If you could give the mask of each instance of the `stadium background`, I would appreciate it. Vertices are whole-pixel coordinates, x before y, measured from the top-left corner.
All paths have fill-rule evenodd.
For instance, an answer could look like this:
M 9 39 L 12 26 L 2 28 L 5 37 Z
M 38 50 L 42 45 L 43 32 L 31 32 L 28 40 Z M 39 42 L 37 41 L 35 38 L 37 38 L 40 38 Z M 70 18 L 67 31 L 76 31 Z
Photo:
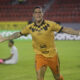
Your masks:
M 0 0 L 0 34 L 4 36 L 8 36 L 17 31 L 19 31 L 24 28 L 27 24 L 29 24 L 33 21 L 32 14 L 32 9 L 36 6 L 40 6 L 43 8 L 44 12 L 44 18 L 50 20 L 54 21 L 63 26 L 70 27 L 74 29 L 79 30 L 80 28 L 80 0 Z M 29 35 L 30 36 L 26 37 L 23 36 L 17 40 L 15 40 L 15 43 L 17 47 L 19 50 L 19 60 L 18 64 L 14 65 L 0 65 L 0 79 L 3 80 L 32 80 L 36 79 L 34 65 L 34 55 L 35 57 L 32 47 L 31 40 L 31 36 Z M 61 62 L 61 72 L 63 75 L 65 80 L 80 80 L 80 62 L 79 64 L 80 58 L 79 60 L 80 54 L 79 55 L 80 51 L 80 36 L 75 36 L 63 33 L 59 34 L 55 33 L 55 39 L 57 40 L 56 43 L 58 50 Z M 7 42 L 0 44 L 0 58 L 5 58 L 9 56 L 9 50 L 7 46 Z M 48 80 L 53 79 L 52 75 L 49 69 L 48 68 L 46 75 L 45 80 Z M 61 41 L 58 41 L 59 40 Z M 62 41 L 63 40 L 65 41 Z

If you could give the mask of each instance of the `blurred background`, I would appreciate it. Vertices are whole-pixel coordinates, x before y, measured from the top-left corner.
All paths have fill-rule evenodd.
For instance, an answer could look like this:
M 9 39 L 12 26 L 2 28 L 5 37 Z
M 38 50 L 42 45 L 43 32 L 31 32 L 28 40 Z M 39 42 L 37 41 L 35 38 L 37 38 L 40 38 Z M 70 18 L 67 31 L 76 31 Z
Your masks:
M 38 0 L 40 1 L 36 0 L 0 0 L 0 31 L 1 29 L 0 33 L 4 36 L 8 36 L 8 35 L 17 30 L 20 30 L 24 28 L 22 27 L 24 27 L 29 23 L 31 23 L 33 19 L 32 16 L 32 12 L 34 7 L 37 6 L 41 6 L 43 8 L 44 14 L 44 18 L 49 20 L 54 21 L 63 26 L 69 27 L 73 27 L 72 28 L 77 30 L 80 29 L 80 0 Z M 70 35 L 64 34 L 59 35 L 61 34 L 57 35 L 55 38 L 57 41 L 57 39 L 60 40 L 80 40 L 80 37 Z M 31 39 L 30 35 L 29 38 Z M 23 37 L 26 39 L 28 38 Z M 10 30 L 15 30 L 13 31 Z
M 49 20 L 54 21 L 59 24 L 66 27 L 70 27 L 77 30 L 80 30 L 80 0 L 0 0 L 0 34 L 5 37 L 6 36 L 8 36 L 17 31 L 19 31 L 25 27 L 27 25 L 31 23 L 33 19 L 32 16 L 32 12 L 34 7 L 36 6 L 40 6 L 43 8 L 44 12 L 44 18 Z M 18 39 L 19 40 L 15 40 L 15 44 L 19 51 L 19 60 L 18 64 L 14 65 L 1 65 L 0 63 L 0 80 L 36 80 L 35 66 L 35 53 L 33 52 L 32 43 L 31 39 L 32 39 L 30 35 L 29 35 L 26 37 L 23 36 Z M 80 80 L 80 40 L 80 36 L 65 34 L 66 33 L 61 33 L 59 34 L 55 33 L 55 42 L 58 50 L 59 58 L 60 56 L 61 66 L 61 74 L 64 76 L 64 80 Z M 5 58 L 9 56 L 10 54 L 8 47 L 8 43 L 7 42 L 3 42 L 5 43 L 0 44 L 0 58 Z M 45 76 L 45 80 L 53 80 L 53 76 L 50 70 L 48 69 Z

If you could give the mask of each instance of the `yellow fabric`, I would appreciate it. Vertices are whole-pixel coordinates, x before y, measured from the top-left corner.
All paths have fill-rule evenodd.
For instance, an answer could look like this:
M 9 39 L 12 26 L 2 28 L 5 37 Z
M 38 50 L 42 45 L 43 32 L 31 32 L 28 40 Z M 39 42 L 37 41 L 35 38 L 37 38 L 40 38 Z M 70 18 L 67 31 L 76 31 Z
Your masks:
M 21 32 L 21 33 L 25 35 L 26 34 L 31 34 L 32 36 L 32 42 L 34 50 L 36 54 L 41 54 L 46 57 L 52 57 L 57 53 L 54 41 L 54 31 L 59 32 L 61 28 L 61 26 L 57 24 L 56 23 L 51 21 L 45 20 L 44 23 L 39 26 L 35 25 L 35 23 L 33 23 L 25 27 Z

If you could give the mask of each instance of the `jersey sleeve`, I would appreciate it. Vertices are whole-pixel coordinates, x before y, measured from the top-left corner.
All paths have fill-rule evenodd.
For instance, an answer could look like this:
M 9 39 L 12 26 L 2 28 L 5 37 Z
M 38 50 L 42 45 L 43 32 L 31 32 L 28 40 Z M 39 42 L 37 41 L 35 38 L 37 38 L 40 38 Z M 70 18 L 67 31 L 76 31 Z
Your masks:
M 29 26 L 26 26 L 25 28 L 21 30 L 21 34 L 24 35 L 30 34 L 29 33 Z
M 58 32 L 59 34 L 62 30 L 64 28 L 55 22 L 50 23 L 53 24 L 51 26 L 51 30 L 54 31 Z

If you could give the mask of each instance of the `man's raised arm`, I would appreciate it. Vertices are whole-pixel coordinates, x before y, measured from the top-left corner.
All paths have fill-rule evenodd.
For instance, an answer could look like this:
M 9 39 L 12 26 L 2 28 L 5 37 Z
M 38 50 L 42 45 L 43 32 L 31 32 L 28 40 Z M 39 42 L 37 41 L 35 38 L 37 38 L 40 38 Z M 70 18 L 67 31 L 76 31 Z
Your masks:
M 0 42 L 2 42 L 13 39 L 19 38 L 19 37 L 23 35 L 19 32 L 17 32 L 13 34 L 12 35 L 7 37 L 2 37 L 0 34 Z
M 63 27 L 62 32 L 74 35 L 80 35 L 80 30 L 75 30 L 71 28 Z

